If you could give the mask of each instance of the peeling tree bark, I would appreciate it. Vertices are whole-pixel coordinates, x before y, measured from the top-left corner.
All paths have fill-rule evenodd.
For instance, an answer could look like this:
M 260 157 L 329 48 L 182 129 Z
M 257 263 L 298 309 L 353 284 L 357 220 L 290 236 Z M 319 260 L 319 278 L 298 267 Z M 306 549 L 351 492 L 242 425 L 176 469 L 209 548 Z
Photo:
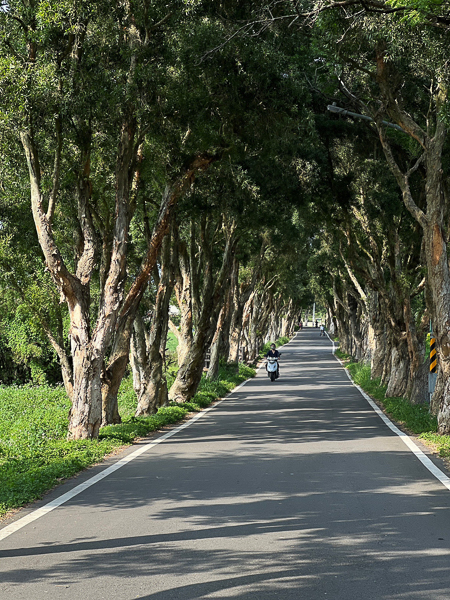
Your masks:
M 89 285 L 93 267 L 94 244 L 92 226 L 87 202 L 89 169 L 89 151 L 83 155 L 84 166 L 79 188 L 79 215 L 83 238 L 83 242 L 75 274 L 69 272 L 55 242 L 51 223 L 43 209 L 43 202 L 40 190 L 40 177 L 38 156 L 31 131 L 22 131 L 21 138 L 27 161 L 30 179 L 32 211 L 40 245 L 43 251 L 48 269 L 63 299 L 67 302 L 71 323 L 70 331 L 73 367 L 73 384 L 72 407 L 70 412 L 69 435 L 75 439 L 97 437 L 101 421 L 101 375 L 105 353 L 109 343 L 122 296 L 121 284 L 124 278 L 129 219 L 128 206 L 129 187 L 133 158 L 135 128 L 133 122 L 123 124 L 118 154 L 116 172 L 116 217 L 111 258 L 104 294 L 95 328 L 91 330 Z
M 229 283 L 228 275 L 230 270 L 237 241 L 235 225 L 233 222 L 225 231 L 226 238 L 220 271 L 214 275 L 213 270 L 213 259 L 211 243 L 211 239 L 202 238 L 202 246 L 205 253 L 204 264 L 204 279 L 201 297 L 197 295 L 199 299 L 199 315 L 191 348 L 180 367 L 176 379 L 169 392 L 169 399 L 179 402 L 189 401 L 196 392 L 202 376 L 205 355 L 215 332 L 218 318 Z M 191 252 L 191 272 L 195 269 L 192 250 Z M 197 294 L 191 292 L 191 297 Z
M 107 368 L 102 372 L 102 405 L 103 425 L 120 421 L 117 406 L 117 394 L 129 360 L 131 335 L 134 321 L 141 301 L 148 284 L 151 273 L 156 264 L 159 251 L 169 228 L 173 213 L 178 201 L 193 184 L 196 177 L 214 162 L 219 159 L 220 155 L 201 154 L 195 157 L 174 181 L 171 185 L 166 186 L 163 196 L 157 220 L 148 244 L 148 249 L 140 270 L 131 287 L 121 307 L 116 327 L 113 347 Z
M 227 295 L 227 301 L 220 311 L 215 333 L 211 343 L 210 354 L 210 365 L 207 374 L 208 379 L 215 380 L 217 377 L 219 372 L 220 350 L 222 339 L 225 320 L 228 308 L 227 304 L 229 303 L 229 289 Z
M 239 285 L 239 265 L 236 260 L 232 271 L 231 284 L 232 306 L 232 313 L 229 332 L 229 341 L 228 362 L 238 362 L 242 336 L 242 329 L 248 326 L 249 312 L 245 308 L 250 300 L 253 296 L 255 287 L 260 275 L 261 265 L 267 243 L 263 241 L 259 256 L 253 270 L 251 281 L 246 284 Z
M 166 332 L 166 324 L 169 318 L 169 305 L 173 287 L 172 282 L 171 245 L 171 238 L 166 235 L 161 251 L 161 271 L 146 351 L 138 356 L 145 358 L 145 363 L 139 365 L 141 375 L 136 416 L 153 414 L 161 406 L 167 404 L 168 400 L 167 382 L 163 374 L 163 357 L 161 353 L 161 346 L 166 343 L 163 337 Z
M 447 136 L 447 129 L 439 114 L 447 98 L 447 90 L 441 81 L 437 87 L 433 99 L 436 107 L 434 127 L 430 127 L 426 133 L 400 107 L 390 88 L 389 69 L 382 52 L 378 52 L 377 57 L 378 81 L 390 116 L 408 133 L 420 143 L 424 151 L 414 165 L 405 173 L 401 171 L 394 157 L 383 128 L 379 125 L 378 130 L 388 164 L 401 190 L 404 204 L 422 228 L 427 269 L 427 282 L 429 289 L 430 312 L 432 318 L 440 367 L 440 384 L 436 386 L 435 397 L 432 401 L 432 408 L 437 411 L 439 433 L 444 434 L 450 433 L 450 276 L 444 218 L 446 211 L 445 187 L 443 183 L 442 160 L 443 147 Z M 421 165 L 426 174 L 425 192 L 426 204 L 426 212 L 422 211 L 413 199 L 409 181 L 411 176 Z

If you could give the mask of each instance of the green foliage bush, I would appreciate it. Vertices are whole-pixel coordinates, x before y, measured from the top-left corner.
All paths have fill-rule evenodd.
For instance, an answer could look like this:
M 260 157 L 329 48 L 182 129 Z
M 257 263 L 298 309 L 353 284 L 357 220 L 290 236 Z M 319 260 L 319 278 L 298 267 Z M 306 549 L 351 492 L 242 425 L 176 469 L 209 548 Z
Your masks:
M 350 363 L 347 368 L 350 372 L 354 381 L 358 385 L 373 397 L 380 401 L 384 401 L 387 386 L 382 386 L 380 379 L 371 379 L 371 370 L 370 365 L 359 363 Z
M 61 381 L 60 369 L 55 355 L 35 316 L 26 304 L 19 304 L 15 307 L 5 306 L 0 302 L 0 382 L 7 384 L 19 383 L 24 384 L 31 381 L 35 385 L 42 385 L 48 382 L 55 383 Z M 29 300 L 32 301 L 34 297 L 33 290 L 29 288 L 27 292 L 30 296 Z M 39 302 L 38 297 L 35 302 Z
M 403 398 L 391 398 L 387 397 L 383 402 L 386 411 L 396 420 L 404 424 L 411 431 L 416 434 L 420 434 L 437 431 L 437 419 L 432 415 L 430 415 L 428 405 L 413 405 Z
M 153 431 L 160 429 L 166 425 L 178 422 L 185 417 L 189 411 L 183 406 L 171 406 L 169 407 L 161 407 L 156 414 L 145 417 L 135 417 L 133 416 L 123 420 L 122 424 L 108 426 L 101 429 L 99 439 L 117 440 L 124 444 L 131 444 L 137 437 L 142 437 Z
M 45 386 L 33 387 L 28 385 L 23 387 L 15 386 L 0 386 L 0 517 L 9 509 L 20 506 L 37 498 L 61 480 L 100 460 L 106 454 L 112 451 L 114 445 L 110 440 L 100 441 L 79 440 L 70 442 L 66 440 L 68 423 L 68 414 L 70 403 L 62 386 L 55 387 Z

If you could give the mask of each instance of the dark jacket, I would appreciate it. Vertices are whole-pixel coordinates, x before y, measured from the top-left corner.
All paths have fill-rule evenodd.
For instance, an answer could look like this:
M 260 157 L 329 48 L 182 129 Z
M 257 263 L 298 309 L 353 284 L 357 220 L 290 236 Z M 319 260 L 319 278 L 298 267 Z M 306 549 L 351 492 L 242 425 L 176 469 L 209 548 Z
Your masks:
M 265 358 L 271 357 L 279 358 L 280 354 L 277 350 L 269 350 L 265 356 L 267 357 Z

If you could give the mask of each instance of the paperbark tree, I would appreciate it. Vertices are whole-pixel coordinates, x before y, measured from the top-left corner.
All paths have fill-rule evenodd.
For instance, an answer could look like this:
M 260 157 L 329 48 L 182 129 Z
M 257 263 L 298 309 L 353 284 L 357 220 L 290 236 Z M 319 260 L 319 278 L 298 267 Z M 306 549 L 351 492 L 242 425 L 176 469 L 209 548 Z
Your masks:
M 212 154 L 204 153 L 193 158 L 190 162 L 175 179 L 171 185 L 167 185 L 162 198 L 157 219 L 150 237 L 149 236 L 147 253 L 120 310 L 116 326 L 112 351 L 109 358 L 108 364 L 102 375 L 102 385 L 103 425 L 120 422 L 117 404 L 117 396 L 121 382 L 125 373 L 129 358 L 131 336 L 134 322 L 139 306 L 148 284 L 151 273 L 156 264 L 159 251 L 166 235 L 177 204 L 180 198 L 190 190 L 197 176 L 211 166 L 214 162 L 220 158 L 220 154 Z M 149 349 L 154 353 L 153 360 L 157 360 L 152 341 Z M 141 391 L 148 399 L 150 391 Z M 162 334 L 154 332 L 152 338 Z M 151 405 L 150 400 L 145 400 L 143 405 L 147 402 Z M 148 384 L 141 389 L 147 389 Z
M 422 229 L 426 274 L 428 307 L 435 331 L 443 385 L 437 387 L 431 409 L 437 414 L 440 433 L 448 433 L 450 429 L 450 279 L 447 251 L 447 182 L 443 159 L 447 138 L 448 82 L 445 49 L 448 45 L 448 27 L 442 14 L 435 18 L 429 16 L 441 12 L 441 7 L 427 3 L 414 13 L 409 3 L 393 10 L 381 1 L 375 13 L 364 3 L 358 3 L 344 13 L 338 5 L 333 15 L 333 23 L 339 43 L 337 48 L 331 44 L 325 49 L 342 65 L 339 83 L 342 93 L 359 112 L 374 118 L 387 163 L 400 189 L 404 205 Z M 404 24 L 410 18 L 423 21 L 419 30 Z M 392 128 L 387 129 L 383 121 L 393 123 L 402 133 L 392 133 Z M 327 17 L 325 13 L 319 19 L 321 28 L 326 27 Z M 397 20 L 395 14 L 399 10 L 405 17 L 402 23 Z M 416 173 L 420 173 L 423 182 L 417 181 Z M 410 328 L 405 339 L 410 338 Z
M 395 158 L 387 136 L 382 126 L 378 127 L 380 137 L 388 164 L 400 188 L 405 206 L 422 228 L 427 269 L 427 284 L 430 291 L 431 311 L 437 343 L 441 370 L 446 381 L 440 397 L 433 399 L 433 408 L 438 417 L 440 433 L 450 433 L 450 273 L 447 253 L 446 232 L 447 224 L 446 220 L 447 190 L 443 174 L 443 151 L 447 133 L 447 129 L 441 113 L 447 100 L 447 89 L 443 79 L 433 86 L 431 92 L 434 111 L 429 111 L 426 131 L 401 107 L 391 83 L 393 67 L 388 67 L 386 60 L 386 50 L 380 46 L 377 51 L 377 79 L 388 114 L 409 135 L 419 143 L 422 152 L 409 169 L 403 171 Z M 426 209 L 422 210 L 414 198 L 410 181 L 413 174 L 420 167 L 425 171 L 425 193 Z
M 232 308 L 232 313 L 230 325 L 228 362 L 238 362 L 241 343 L 242 330 L 247 320 L 247 313 L 244 317 L 244 310 L 254 291 L 259 278 L 261 274 L 261 266 L 267 244 L 267 240 L 263 239 L 259 254 L 251 264 L 252 272 L 251 276 L 239 284 L 239 264 L 236 260 L 232 273 L 231 282 Z
M 2 40 L 7 36 L 7 24 L 15 24 L 17 36 L 9 39 L 10 64 L 23 57 L 26 76 L 12 88 L 24 101 L 19 103 L 18 129 L 28 168 L 33 218 L 47 269 L 69 310 L 73 379 L 72 406 L 68 431 L 73 438 L 96 437 L 101 421 L 101 374 L 124 295 L 129 226 L 135 207 L 139 151 L 145 132 L 150 86 L 138 86 L 145 69 L 137 68 L 138 60 L 155 52 L 150 34 L 155 33 L 162 22 L 152 25 L 150 13 L 132 13 L 134 7 L 128 3 L 113 8 L 105 2 L 94 2 L 86 12 L 84 6 L 76 5 L 67 13 L 21 2 L 11 2 L 0 16 Z M 74 215 L 75 250 L 73 259 L 67 251 L 65 235 L 57 229 L 62 210 L 58 203 L 59 198 L 66 201 L 69 194 L 75 195 L 77 208 Z M 92 324 L 92 286 L 99 284 L 97 320 Z M 109 171 L 109 180 L 103 189 L 98 185 L 102 170 Z M 102 243 L 101 263 L 97 272 L 98 247 L 100 238 Z M 109 194 L 111 181 L 114 188 L 113 203 Z M 54 160 L 49 161 L 52 141 Z M 72 203 L 65 204 L 70 215 Z M 50 69 L 54 75 L 46 81 Z
M 201 246 L 201 252 L 198 256 L 195 241 L 195 229 L 190 230 L 190 265 L 191 275 L 190 282 L 191 288 L 190 299 L 195 298 L 196 308 L 195 331 L 189 353 L 185 357 L 180 367 L 175 381 L 169 391 L 169 399 L 179 402 L 189 401 L 196 392 L 202 376 L 206 351 L 209 347 L 217 326 L 217 322 L 229 284 L 228 276 L 231 266 L 238 239 L 236 225 L 233 221 L 222 223 L 220 218 L 219 227 L 210 216 L 203 220 L 200 232 Z M 221 264 L 216 267 L 214 259 L 214 245 L 219 234 L 222 238 L 223 246 Z M 203 265 L 203 272 L 202 283 L 197 276 L 199 263 Z
M 21 138 L 27 161 L 30 179 L 32 209 L 39 240 L 50 273 L 68 306 L 71 322 L 71 339 L 73 370 L 73 390 L 69 429 L 72 438 L 96 437 L 101 423 L 101 375 L 105 353 L 110 341 L 122 295 L 121 285 L 125 276 L 125 265 L 129 220 L 128 203 L 136 153 L 135 142 L 135 125 L 133 121 L 123 123 L 118 151 L 116 174 L 116 208 L 113 244 L 103 300 L 95 328 L 91 332 L 89 286 L 94 262 L 94 237 L 88 209 L 84 202 L 84 185 L 79 196 L 79 206 L 83 227 L 84 245 L 75 274 L 69 270 L 56 243 L 49 216 L 44 213 L 38 153 L 31 129 L 22 132 Z M 86 157 L 84 176 L 88 177 L 89 157 Z
M 151 326 L 148 335 L 142 336 L 143 323 L 141 318 L 135 324 L 135 330 L 141 349 L 136 355 L 135 364 L 139 371 L 139 387 L 137 391 L 138 403 L 135 416 L 149 415 L 168 402 L 168 394 L 167 383 L 163 373 L 164 368 L 162 349 L 166 342 L 166 327 L 169 317 L 169 307 L 173 286 L 172 275 L 173 267 L 171 259 L 171 241 L 170 236 L 166 236 L 162 245 L 159 272 L 155 272 L 155 281 L 157 285 L 156 299 L 152 312 Z

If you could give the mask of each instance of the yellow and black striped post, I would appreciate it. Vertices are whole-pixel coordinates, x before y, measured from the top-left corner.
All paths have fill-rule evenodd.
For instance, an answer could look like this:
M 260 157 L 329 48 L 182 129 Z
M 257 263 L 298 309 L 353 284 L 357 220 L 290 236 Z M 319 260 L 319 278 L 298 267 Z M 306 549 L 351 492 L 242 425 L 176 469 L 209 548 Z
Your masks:
M 430 373 L 436 373 L 437 369 L 437 363 L 436 344 L 436 340 L 433 336 L 430 339 Z

